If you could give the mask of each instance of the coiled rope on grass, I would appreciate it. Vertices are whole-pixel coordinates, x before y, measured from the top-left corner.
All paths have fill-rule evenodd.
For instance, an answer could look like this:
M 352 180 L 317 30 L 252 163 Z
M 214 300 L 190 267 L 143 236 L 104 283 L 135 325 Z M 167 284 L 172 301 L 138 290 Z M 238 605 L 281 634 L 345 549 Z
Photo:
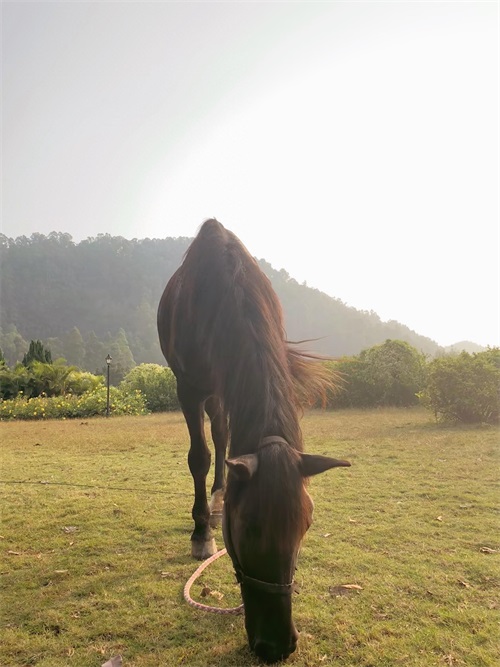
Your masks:
M 215 607 L 198 602 L 192 599 L 190 595 L 190 590 L 193 583 L 210 564 L 227 553 L 227 549 L 223 548 L 204 561 L 196 570 L 186 583 L 183 592 L 184 598 L 189 605 L 197 609 L 208 612 L 225 615 L 225 614 L 240 615 L 244 613 L 244 605 L 242 604 L 237 607 L 229 608 L 225 608 Z

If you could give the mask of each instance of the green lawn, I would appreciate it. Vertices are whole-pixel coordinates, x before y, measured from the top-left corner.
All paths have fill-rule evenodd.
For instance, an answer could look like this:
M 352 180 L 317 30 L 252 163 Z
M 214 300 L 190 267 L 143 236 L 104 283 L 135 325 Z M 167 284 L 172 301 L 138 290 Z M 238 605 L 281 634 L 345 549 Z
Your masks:
M 90 420 L 0 423 L 2 518 L 0 546 L 2 575 L 0 657 L 1 667 L 98 667 L 113 655 L 122 654 L 124 667 L 168 667 L 172 665 L 236 667 L 258 664 L 247 648 L 242 617 L 210 615 L 193 609 L 182 600 L 183 585 L 199 564 L 190 558 L 192 483 L 187 464 L 187 431 L 180 413 Z M 492 667 L 500 664 L 498 623 L 499 619 L 500 537 L 498 477 L 499 435 L 495 427 L 446 427 L 434 424 L 429 413 L 419 409 L 311 412 L 303 420 L 307 451 L 349 459 L 353 467 L 330 471 L 311 480 L 310 491 L 315 503 L 315 519 L 302 547 L 297 575 L 301 593 L 294 598 L 294 619 L 301 634 L 297 651 L 286 663 L 298 667 L 329 665 L 348 667 L 447 666 Z M 228 556 L 210 566 L 192 588 L 198 596 L 203 586 L 225 595 L 221 600 L 208 596 L 209 603 L 232 606 L 241 602 Z

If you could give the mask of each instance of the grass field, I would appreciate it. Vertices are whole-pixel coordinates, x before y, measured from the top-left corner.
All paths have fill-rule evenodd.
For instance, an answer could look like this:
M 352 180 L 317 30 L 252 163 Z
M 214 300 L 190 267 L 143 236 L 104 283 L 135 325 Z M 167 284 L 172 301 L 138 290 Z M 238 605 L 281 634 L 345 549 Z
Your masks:
M 247 648 L 242 617 L 210 615 L 190 608 L 182 599 L 183 586 L 198 564 L 190 559 L 192 483 L 187 464 L 187 431 L 180 413 L 77 421 L 17 422 L 0 424 L 2 516 L 0 569 L 2 573 L 0 659 L 1 667 L 98 667 L 113 655 L 122 654 L 124 667 L 169 667 L 174 665 L 236 667 L 258 664 Z M 301 593 L 294 598 L 294 619 L 301 634 L 296 652 L 286 663 L 298 667 L 334 665 L 341 667 L 453 666 L 488 667 L 500 664 L 499 635 L 500 536 L 498 479 L 499 433 L 493 427 L 445 427 L 434 424 L 427 411 L 397 409 L 374 411 L 311 412 L 303 420 L 307 451 L 350 459 L 352 468 L 334 470 L 311 480 L 309 489 L 315 501 L 315 520 L 302 546 L 297 577 Z M 232 606 L 241 602 L 228 556 L 214 563 L 193 586 L 193 594 L 199 595 L 203 585 L 210 590 L 209 603 Z M 224 546 L 218 530 L 218 547 Z M 346 583 L 360 588 L 341 588 Z

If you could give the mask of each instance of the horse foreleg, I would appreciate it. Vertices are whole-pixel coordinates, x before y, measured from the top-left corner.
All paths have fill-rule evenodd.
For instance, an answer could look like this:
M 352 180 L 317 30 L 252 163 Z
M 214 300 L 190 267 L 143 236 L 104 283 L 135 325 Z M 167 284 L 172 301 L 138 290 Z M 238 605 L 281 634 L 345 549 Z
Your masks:
M 178 394 L 190 436 L 191 443 L 188 458 L 189 468 L 193 478 L 195 498 L 192 510 L 192 515 L 195 525 L 191 538 L 191 551 L 193 557 L 201 560 L 208 558 L 218 550 L 209 525 L 210 510 L 207 502 L 206 487 L 206 477 L 210 467 L 211 456 L 206 441 L 204 431 L 204 401 L 199 399 L 194 392 L 178 384 Z
M 225 488 L 225 459 L 228 437 L 228 430 L 227 421 L 222 410 L 220 402 L 216 397 L 211 396 L 206 402 L 205 409 L 211 420 L 211 428 L 212 438 L 215 448 L 215 467 L 214 482 L 211 490 L 210 511 L 210 525 L 213 527 L 220 526 L 222 519 L 222 513 Z

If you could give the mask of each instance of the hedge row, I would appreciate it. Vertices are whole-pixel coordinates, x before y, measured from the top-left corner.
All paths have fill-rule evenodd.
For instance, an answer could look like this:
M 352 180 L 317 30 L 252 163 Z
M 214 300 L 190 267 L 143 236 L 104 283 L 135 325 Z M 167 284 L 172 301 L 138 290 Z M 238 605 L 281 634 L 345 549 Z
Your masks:
M 84 418 L 106 415 L 107 407 L 107 393 L 106 388 L 102 387 L 79 395 L 65 395 L 54 397 L 41 396 L 29 399 L 20 394 L 16 399 L 0 402 L 0 420 L 25 419 L 23 420 Z M 149 412 L 143 395 L 139 391 L 128 392 L 115 387 L 110 387 L 110 415 L 143 415 Z
M 366 350 L 354 357 L 348 357 L 326 363 L 333 374 L 342 378 L 339 390 L 328 395 L 327 408 L 333 409 L 349 407 L 408 406 L 422 404 L 432 411 L 438 420 L 471 423 L 483 422 L 494 423 L 500 420 L 500 348 L 495 348 L 474 354 L 464 352 L 459 355 L 441 357 L 431 361 L 405 342 L 390 340 Z M 38 389 L 44 383 L 53 389 L 58 385 L 60 396 L 28 398 L 19 393 L 15 399 L 0 401 L 0 419 L 20 419 L 84 417 L 106 414 L 106 392 L 102 377 L 96 377 L 93 384 L 87 376 L 73 371 L 65 375 L 63 369 L 40 363 L 27 386 Z M 117 388 L 111 386 L 111 414 L 135 414 L 180 409 L 176 389 L 176 381 L 171 369 L 154 364 L 143 364 L 132 369 Z M 20 384 L 29 376 L 27 369 L 4 370 L 0 377 L 9 380 L 7 391 L 12 392 L 18 377 Z M 95 384 L 78 396 L 73 394 L 89 386 Z

